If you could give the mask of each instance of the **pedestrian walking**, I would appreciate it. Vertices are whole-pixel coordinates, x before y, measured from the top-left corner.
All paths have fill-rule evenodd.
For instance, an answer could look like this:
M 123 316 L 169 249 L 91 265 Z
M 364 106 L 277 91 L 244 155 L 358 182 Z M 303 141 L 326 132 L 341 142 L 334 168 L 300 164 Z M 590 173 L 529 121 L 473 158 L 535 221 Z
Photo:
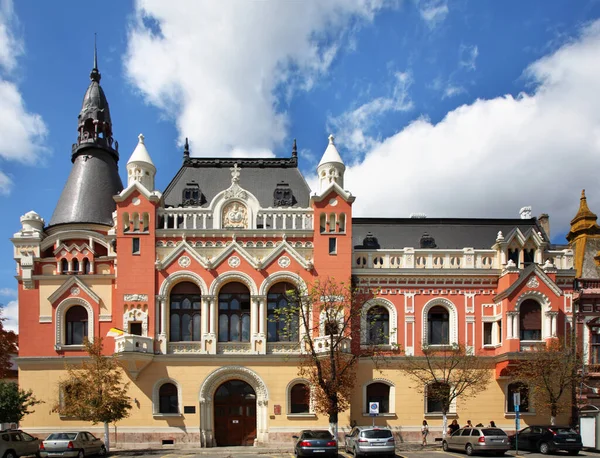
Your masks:
M 427 437 L 429 433 L 429 429 L 428 424 L 426 420 L 423 420 L 421 431 L 422 437 L 422 446 L 428 445 L 427 444 Z

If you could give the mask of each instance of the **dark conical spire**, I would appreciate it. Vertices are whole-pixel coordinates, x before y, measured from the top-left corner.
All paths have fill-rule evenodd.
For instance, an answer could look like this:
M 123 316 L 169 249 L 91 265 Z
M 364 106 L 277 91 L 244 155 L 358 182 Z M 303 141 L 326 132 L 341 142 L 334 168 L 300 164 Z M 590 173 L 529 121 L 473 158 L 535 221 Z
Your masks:
M 294 139 L 293 144 L 292 157 L 297 157 L 297 144 L 296 139 Z
M 73 164 L 70 174 L 50 221 L 49 227 L 65 224 L 99 224 L 112 227 L 113 223 L 112 214 L 116 207 L 113 197 L 124 189 L 118 171 L 118 143 L 114 141 L 112 134 L 112 125 L 108 102 L 100 84 L 100 74 L 98 70 L 96 40 L 94 40 L 94 66 L 90 74 L 90 83 L 84 96 L 81 110 L 78 119 L 78 135 L 77 142 L 73 144 L 71 160 Z

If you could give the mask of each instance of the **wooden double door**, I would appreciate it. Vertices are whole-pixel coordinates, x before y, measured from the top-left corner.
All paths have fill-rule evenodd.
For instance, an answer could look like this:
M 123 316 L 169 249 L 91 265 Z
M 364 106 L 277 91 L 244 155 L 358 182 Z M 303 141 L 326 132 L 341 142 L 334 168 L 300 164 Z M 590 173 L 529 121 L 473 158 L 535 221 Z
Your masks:
M 239 380 L 231 380 L 222 384 L 215 393 L 214 400 L 214 411 L 215 439 L 218 446 L 252 446 L 256 437 L 256 395 L 254 390 L 250 385 L 243 381 Z

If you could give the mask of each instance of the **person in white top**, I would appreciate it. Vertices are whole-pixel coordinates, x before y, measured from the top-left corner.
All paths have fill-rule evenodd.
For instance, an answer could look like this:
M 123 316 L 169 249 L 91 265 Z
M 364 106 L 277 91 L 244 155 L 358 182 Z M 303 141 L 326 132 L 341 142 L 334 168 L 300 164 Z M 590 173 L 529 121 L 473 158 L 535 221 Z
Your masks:
M 427 444 L 427 437 L 429 433 L 429 429 L 428 424 L 426 420 L 423 420 L 421 431 L 422 437 L 422 446 L 428 445 Z

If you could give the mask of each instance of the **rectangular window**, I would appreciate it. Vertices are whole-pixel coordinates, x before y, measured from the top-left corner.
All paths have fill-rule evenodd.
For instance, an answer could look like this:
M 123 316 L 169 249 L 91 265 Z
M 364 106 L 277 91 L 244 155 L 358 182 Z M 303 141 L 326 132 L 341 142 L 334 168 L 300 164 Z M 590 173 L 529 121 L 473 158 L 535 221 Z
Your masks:
M 485 322 L 484 324 L 483 322 L 483 344 L 486 345 L 491 345 L 493 344 L 492 335 L 492 328 L 493 323 L 489 322 Z
M 132 239 L 132 254 L 140 254 L 140 239 L 136 237 Z
M 600 335 L 598 334 L 592 334 L 591 337 L 591 353 L 590 358 L 591 364 L 600 364 Z
M 129 333 L 133 335 L 142 336 L 142 323 L 138 322 L 130 322 L 129 325 Z
M 502 320 L 499 320 L 498 323 L 498 332 L 497 341 L 500 345 L 501 344 L 503 340 L 502 337 Z
M 332 255 L 336 254 L 337 252 L 337 239 L 334 237 L 330 238 L 329 239 L 329 254 Z

